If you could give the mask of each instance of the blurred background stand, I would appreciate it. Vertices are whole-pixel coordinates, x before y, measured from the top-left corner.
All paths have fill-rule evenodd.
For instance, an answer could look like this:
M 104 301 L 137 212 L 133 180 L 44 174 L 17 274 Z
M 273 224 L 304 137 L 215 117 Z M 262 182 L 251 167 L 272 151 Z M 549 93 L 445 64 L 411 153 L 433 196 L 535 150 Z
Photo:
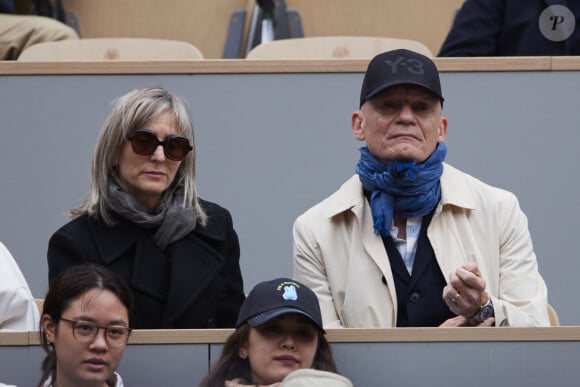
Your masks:
M 251 49 L 258 45 L 276 40 L 292 38 L 300 38 L 304 36 L 300 14 L 295 10 L 287 8 L 284 0 L 256 0 L 252 11 L 249 28 L 247 34 L 244 34 L 244 30 L 247 13 L 246 9 L 240 9 L 233 12 L 231 17 L 223 55 L 223 58 L 244 58 Z M 243 37 L 246 36 L 245 43 Z

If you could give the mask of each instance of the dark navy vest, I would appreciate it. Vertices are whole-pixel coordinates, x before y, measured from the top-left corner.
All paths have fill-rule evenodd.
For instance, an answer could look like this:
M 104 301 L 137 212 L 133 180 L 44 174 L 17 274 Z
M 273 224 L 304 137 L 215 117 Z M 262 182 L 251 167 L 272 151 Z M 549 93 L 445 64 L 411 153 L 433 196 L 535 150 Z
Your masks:
M 388 255 L 395 284 L 398 305 L 397 318 L 397 327 L 422 327 L 437 326 L 455 315 L 449 309 L 443 300 L 442 293 L 446 281 L 436 260 L 433 249 L 427 237 L 427 229 L 430 223 L 433 213 L 423 217 L 413 266 L 412 275 L 409 275 L 402 258 L 391 236 L 382 237 Z M 383 283 L 387 284 L 384 276 Z

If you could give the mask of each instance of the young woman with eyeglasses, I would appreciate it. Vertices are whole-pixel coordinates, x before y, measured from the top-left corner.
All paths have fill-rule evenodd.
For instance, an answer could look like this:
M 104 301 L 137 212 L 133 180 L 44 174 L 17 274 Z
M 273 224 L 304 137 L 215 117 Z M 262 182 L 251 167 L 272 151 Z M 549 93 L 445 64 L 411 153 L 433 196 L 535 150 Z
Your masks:
M 56 232 L 50 240 L 48 250 L 49 280 L 68 266 L 84 262 L 99 263 L 118 273 L 132 289 L 137 307 L 133 327 L 140 329 L 171 328 L 222 328 L 233 327 L 241 304 L 245 298 L 239 264 L 239 244 L 230 213 L 218 205 L 198 198 L 195 182 L 195 163 L 194 134 L 184 101 L 169 91 L 157 87 L 133 90 L 116 100 L 99 136 L 92 161 L 90 188 L 85 198 L 71 213 L 73 220 Z
M 42 376 L 37 387 L 56 387 L 75 386 L 89 387 L 124 386 L 121 377 L 115 373 L 124 351 L 131 332 L 130 319 L 133 309 L 133 300 L 131 292 L 122 279 L 114 273 L 101 266 L 92 264 L 74 266 L 57 275 L 51 283 L 44 301 L 40 325 L 40 338 L 41 344 L 47 354 L 42 364 Z

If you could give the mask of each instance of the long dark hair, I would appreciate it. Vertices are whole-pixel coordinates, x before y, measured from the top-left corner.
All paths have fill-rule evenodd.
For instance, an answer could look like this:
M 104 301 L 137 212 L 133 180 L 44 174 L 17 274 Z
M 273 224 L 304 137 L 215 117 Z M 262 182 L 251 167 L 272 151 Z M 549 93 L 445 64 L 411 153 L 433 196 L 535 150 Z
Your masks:
M 126 307 L 130 322 L 133 311 L 133 297 L 130 289 L 118 275 L 99 265 L 92 264 L 74 265 L 58 274 L 49 285 L 49 289 L 45 297 L 41 316 L 48 314 L 54 322 L 58 321 L 65 310 L 70 306 L 72 302 L 91 290 L 100 289 L 111 291 L 122 303 Z M 56 361 L 56 354 L 53 345 L 48 343 L 47 336 L 41 320 L 39 331 L 41 345 L 46 352 L 46 356 L 41 365 L 42 376 L 37 386 L 41 387 L 50 376 L 55 381 Z
M 239 349 L 248 342 L 250 327 L 246 322 L 233 332 L 228 338 L 225 343 L 219 360 L 211 369 L 208 374 L 201 383 L 199 387 L 223 387 L 226 380 L 237 378 L 246 383 L 251 383 L 251 368 L 248 358 L 244 359 L 239 356 Z M 335 363 L 328 340 L 322 331 L 318 329 L 318 344 L 313 363 L 311 368 L 336 373 L 337 369 Z

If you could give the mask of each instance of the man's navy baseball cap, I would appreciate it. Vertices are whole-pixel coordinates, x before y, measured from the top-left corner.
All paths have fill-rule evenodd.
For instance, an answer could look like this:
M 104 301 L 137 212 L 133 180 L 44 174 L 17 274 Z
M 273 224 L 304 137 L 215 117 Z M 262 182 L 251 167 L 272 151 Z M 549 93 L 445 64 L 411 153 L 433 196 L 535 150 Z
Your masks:
M 320 308 L 317 297 L 311 289 L 297 281 L 287 278 L 278 278 L 273 280 L 260 283 L 254 287 L 242 305 L 235 327 L 237 328 L 242 324 L 247 322 L 250 326 L 255 327 L 259 326 L 279 316 L 290 313 L 296 313 L 307 317 L 316 325 L 318 329 L 324 332 Z
M 360 107 L 366 101 L 389 87 L 402 84 L 408 84 L 420 86 L 428 90 L 438 97 L 442 104 L 444 100 L 441 89 L 439 73 L 433 61 L 429 58 L 421 54 L 405 49 L 398 49 L 379 54 L 373 58 L 369 64 L 363 81 L 360 98 Z

